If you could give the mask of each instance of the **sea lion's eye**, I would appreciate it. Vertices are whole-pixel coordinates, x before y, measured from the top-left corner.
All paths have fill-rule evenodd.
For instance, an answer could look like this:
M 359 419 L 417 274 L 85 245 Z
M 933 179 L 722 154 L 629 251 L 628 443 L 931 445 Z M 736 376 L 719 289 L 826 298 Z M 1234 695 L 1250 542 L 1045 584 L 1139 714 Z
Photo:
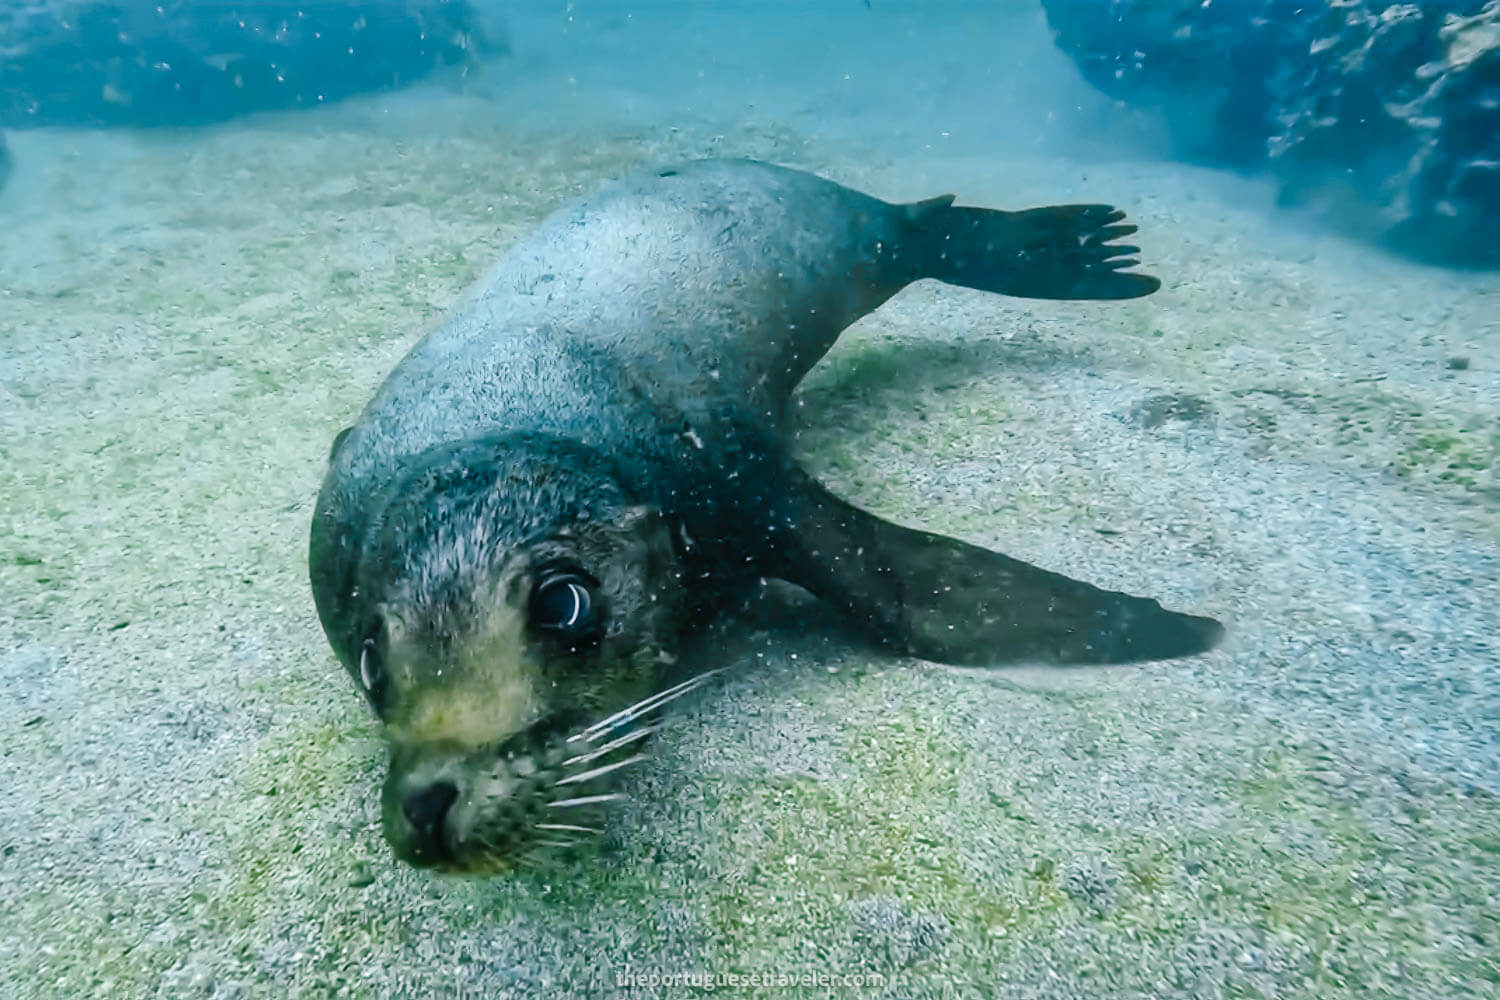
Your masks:
M 570 637 L 582 636 L 594 632 L 596 624 L 596 601 L 588 581 L 575 574 L 560 574 L 544 578 L 531 595 L 528 614 L 532 625 L 536 628 Z
M 362 643 L 359 666 L 360 678 L 365 690 L 373 694 L 381 679 L 382 673 L 375 638 L 366 638 Z

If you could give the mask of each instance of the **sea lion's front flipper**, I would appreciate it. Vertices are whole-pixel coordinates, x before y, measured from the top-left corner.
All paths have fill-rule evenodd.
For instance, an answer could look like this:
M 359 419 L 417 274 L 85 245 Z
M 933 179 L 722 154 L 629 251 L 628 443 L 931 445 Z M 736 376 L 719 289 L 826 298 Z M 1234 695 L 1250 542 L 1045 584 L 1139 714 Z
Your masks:
M 836 607 L 889 646 L 923 658 L 956 665 L 989 666 L 1028 660 L 1065 664 L 1108 664 L 1170 659 L 1208 651 L 1222 639 L 1224 628 L 1215 620 L 1165 610 L 1154 600 L 1105 590 L 962 541 L 893 524 L 838 499 L 808 478 L 800 482 L 793 542 L 783 554 L 787 577 Z
M 1147 295 L 1161 287 L 1158 278 L 1125 270 L 1137 264 L 1138 247 L 1111 242 L 1136 232 L 1136 225 L 1122 223 L 1126 214 L 1110 205 L 1090 204 L 1048 206 L 1015 212 L 954 205 L 952 195 L 905 206 L 917 277 L 930 277 L 952 284 L 1024 298 L 1086 300 L 1128 299 Z

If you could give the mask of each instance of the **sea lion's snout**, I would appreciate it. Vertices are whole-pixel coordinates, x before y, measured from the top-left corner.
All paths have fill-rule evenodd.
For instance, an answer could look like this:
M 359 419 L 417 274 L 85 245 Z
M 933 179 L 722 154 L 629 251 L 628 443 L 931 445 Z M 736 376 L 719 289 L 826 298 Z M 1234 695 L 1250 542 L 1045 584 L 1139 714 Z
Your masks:
M 412 865 L 456 873 L 476 874 L 503 871 L 550 850 L 579 844 L 602 832 L 602 808 L 622 797 L 614 788 L 622 771 L 645 758 L 642 749 L 656 727 L 645 720 L 657 709 L 702 684 L 707 674 L 643 699 L 612 715 L 585 725 L 572 711 L 552 716 L 496 746 L 472 752 L 451 743 L 407 745 L 393 743 L 390 767 L 381 798 L 384 835 L 398 858 Z
M 392 760 L 382 795 L 382 817 L 385 837 L 398 858 L 419 867 L 434 867 L 453 863 L 454 857 L 449 838 L 453 808 L 460 797 L 460 756 L 415 752 L 407 748 L 393 747 Z
M 396 857 L 413 866 L 452 872 L 484 872 L 504 870 L 535 845 L 543 831 L 535 829 L 546 803 L 545 789 L 552 777 L 545 752 L 488 749 L 472 752 L 445 744 L 412 747 L 397 744 L 392 747 L 391 763 L 382 794 L 382 824 L 385 837 Z

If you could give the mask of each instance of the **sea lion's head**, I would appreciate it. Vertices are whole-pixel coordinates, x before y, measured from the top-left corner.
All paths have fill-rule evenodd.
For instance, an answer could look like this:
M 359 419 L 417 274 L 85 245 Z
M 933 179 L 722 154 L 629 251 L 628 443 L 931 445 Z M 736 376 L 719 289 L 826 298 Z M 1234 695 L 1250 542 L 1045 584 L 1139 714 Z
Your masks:
M 591 827 L 592 814 L 622 763 L 634 759 L 647 732 L 626 710 L 649 703 L 663 665 L 674 658 L 678 574 L 668 532 L 657 510 L 628 495 L 601 456 L 571 443 L 529 435 L 471 441 L 437 450 L 391 488 L 362 545 L 356 597 L 361 613 L 349 670 L 384 723 L 392 755 L 382 797 L 383 832 L 399 858 L 415 865 L 465 873 L 504 869 L 543 847 L 573 840 Z

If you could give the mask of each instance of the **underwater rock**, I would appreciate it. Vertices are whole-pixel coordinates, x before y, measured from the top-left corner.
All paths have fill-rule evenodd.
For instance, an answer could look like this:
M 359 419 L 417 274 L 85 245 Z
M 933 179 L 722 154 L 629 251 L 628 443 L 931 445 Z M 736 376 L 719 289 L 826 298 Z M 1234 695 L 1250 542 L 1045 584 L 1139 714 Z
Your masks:
M 310 106 L 358 93 L 406 84 L 441 66 L 466 65 L 482 55 L 504 51 L 503 43 L 489 36 L 468 0 L 384 0 L 377 2 L 259 0 L 241 3 L 208 3 L 198 0 L 116 3 L 83 0 L 0 1 L 0 126 L 81 125 L 171 126 L 208 123 L 255 111 Z
M 1146 429 L 1154 429 L 1174 420 L 1193 423 L 1211 420 L 1213 412 L 1212 404 L 1204 398 L 1188 394 L 1157 394 L 1144 399 L 1130 412 L 1130 420 Z
M 1055 43 L 1075 60 L 1087 82 L 1112 97 L 1161 110 L 1169 123 L 1180 154 L 1193 159 L 1237 164 L 1262 159 L 1269 130 L 1267 115 L 1271 100 L 1267 87 L 1268 70 L 1287 49 L 1287 34 L 1271 28 L 1273 9 L 1286 5 L 1278 0 L 1240 0 L 1230 3 L 1204 4 L 1199 0 L 1042 0 Z
M 1042 0 L 1056 41 L 1094 86 L 1115 98 L 1160 111 L 1172 132 L 1178 154 L 1197 161 L 1268 169 L 1278 178 L 1284 203 L 1315 206 L 1347 230 L 1409 254 L 1460 266 L 1500 267 L 1500 246 L 1491 235 L 1500 217 L 1500 0 L 1431 0 L 1422 4 L 1353 0 L 1322 4 L 1275 0 L 1204 3 L 1200 0 Z

